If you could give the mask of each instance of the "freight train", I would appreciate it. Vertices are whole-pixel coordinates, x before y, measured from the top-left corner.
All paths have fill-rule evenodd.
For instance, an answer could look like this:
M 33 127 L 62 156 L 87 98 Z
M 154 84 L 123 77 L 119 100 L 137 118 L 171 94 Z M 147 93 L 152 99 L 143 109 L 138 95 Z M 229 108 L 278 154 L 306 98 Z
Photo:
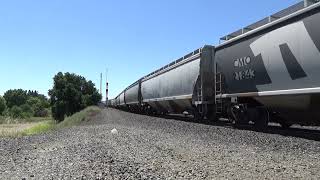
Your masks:
M 222 117 L 231 119 L 235 125 L 252 124 L 258 128 L 265 128 L 270 121 L 278 122 L 284 127 L 289 127 L 293 124 L 308 125 L 320 125 L 320 4 L 316 1 L 306 0 L 228 35 L 220 39 L 223 42 L 216 46 L 207 45 L 190 53 L 179 59 L 141 78 L 121 92 L 117 97 L 107 103 L 112 107 L 141 113 L 154 114 L 168 114 L 175 113 L 192 114 L 196 119 L 206 121 L 214 121 Z

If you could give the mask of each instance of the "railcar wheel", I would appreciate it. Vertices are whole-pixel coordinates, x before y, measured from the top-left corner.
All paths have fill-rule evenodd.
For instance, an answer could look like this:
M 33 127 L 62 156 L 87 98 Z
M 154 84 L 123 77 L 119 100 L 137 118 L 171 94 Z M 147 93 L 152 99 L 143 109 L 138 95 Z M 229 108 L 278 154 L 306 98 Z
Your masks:
M 200 113 L 196 110 L 195 109 L 193 113 L 194 117 L 194 121 L 197 122 L 201 122 L 202 121 L 202 117 Z
M 265 108 L 257 108 L 257 113 L 258 117 L 256 119 L 254 123 L 255 128 L 258 130 L 263 130 L 267 129 L 270 117 L 268 110 Z
M 202 122 L 204 118 L 204 117 L 199 111 L 198 107 L 194 107 L 192 111 L 194 117 L 194 121 L 197 122 Z
M 235 125 L 236 127 L 240 127 L 246 125 L 248 125 L 249 121 L 249 118 L 248 117 L 245 113 L 241 115 L 243 117 L 240 117 L 236 122 L 235 120 Z
M 281 126 L 282 129 L 289 129 L 293 124 L 285 119 L 285 118 L 280 117 L 282 116 L 277 116 L 277 114 L 274 119 L 275 119 L 275 122 L 278 122 Z
M 238 128 L 244 125 L 247 125 L 249 122 L 249 118 L 247 110 L 241 105 L 236 105 L 232 107 L 231 107 L 230 111 L 232 116 L 234 127 Z
M 281 127 L 284 129 L 289 129 L 293 124 L 283 121 L 284 122 L 280 122 Z
M 216 113 L 214 107 L 209 107 L 207 111 L 206 118 L 207 116 L 207 121 L 208 123 L 217 122 L 219 118 L 218 118 Z
M 150 116 L 154 115 L 154 113 L 153 109 L 149 106 L 148 105 L 145 109 L 146 114 Z

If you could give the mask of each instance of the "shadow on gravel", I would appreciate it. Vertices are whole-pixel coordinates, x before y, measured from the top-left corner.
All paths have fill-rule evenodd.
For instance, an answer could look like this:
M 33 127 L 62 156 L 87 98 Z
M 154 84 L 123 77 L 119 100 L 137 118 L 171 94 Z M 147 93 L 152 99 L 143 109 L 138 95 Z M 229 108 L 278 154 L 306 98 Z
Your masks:
M 303 127 L 299 128 L 297 127 L 292 127 L 288 129 L 283 129 L 282 127 L 274 125 L 274 124 L 269 125 L 267 129 L 262 131 L 255 128 L 251 125 L 239 127 L 235 128 L 231 122 L 229 121 L 220 121 L 207 123 L 199 122 L 195 121 L 192 117 L 186 117 L 179 115 L 153 115 L 153 117 L 166 118 L 164 119 L 172 120 L 176 120 L 180 121 L 189 122 L 200 124 L 204 124 L 208 125 L 221 127 L 233 129 L 238 129 L 265 133 L 272 134 L 276 134 L 284 136 L 302 138 L 309 140 L 320 141 L 320 129 L 313 129 L 309 128 L 307 129 Z
M 175 115 L 149 115 L 147 116 L 163 118 L 165 119 L 179 121 L 187 122 L 191 123 L 204 124 L 212 126 L 222 127 L 232 129 L 238 129 L 265 133 L 272 134 L 276 134 L 284 136 L 301 138 L 309 140 L 318 141 L 320 141 L 320 129 L 316 129 L 311 127 L 304 128 L 306 127 L 297 128 L 299 127 L 292 127 L 288 129 L 284 129 L 281 127 L 271 123 L 266 130 L 260 131 L 262 130 L 258 130 L 251 125 L 239 127 L 235 128 L 231 122 L 226 120 L 222 121 L 211 122 L 207 123 L 195 121 L 192 117 L 193 116 Z M 130 113 L 131 112 L 125 111 L 126 112 Z M 139 114 L 142 115 L 146 115 L 144 114 Z M 139 113 L 134 113 L 137 114 Z
M 320 130 L 313 129 L 295 128 L 284 129 L 280 127 L 276 126 L 269 126 L 267 130 L 263 131 L 266 133 L 275 134 L 279 134 L 284 136 L 288 136 L 302 138 L 310 140 L 319 141 L 320 141 Z

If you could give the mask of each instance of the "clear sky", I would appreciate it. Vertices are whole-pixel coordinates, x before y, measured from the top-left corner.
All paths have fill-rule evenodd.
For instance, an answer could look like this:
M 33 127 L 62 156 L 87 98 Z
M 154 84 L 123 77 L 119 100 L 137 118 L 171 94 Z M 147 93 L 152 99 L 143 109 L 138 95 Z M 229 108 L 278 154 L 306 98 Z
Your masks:
M 222 1 L 210 0 L 109 0 L 0 0 L 0 96 L 8 89 L 19 88 L 37 90 L 45 95 L 52 86 L 53 82 L 52 78 L 58 72 L 73 72 L 81 75 L 94 82 L 99 89 L 99 74 L 109 68 L 108 78 L 110 85 L 110 97 L 114 97 L 123 89 L 141 77 L 162 66 L 206 44 L 217 45 L 219 38 L 289 6 L 299 2 L 299 0 L 228 0 Z

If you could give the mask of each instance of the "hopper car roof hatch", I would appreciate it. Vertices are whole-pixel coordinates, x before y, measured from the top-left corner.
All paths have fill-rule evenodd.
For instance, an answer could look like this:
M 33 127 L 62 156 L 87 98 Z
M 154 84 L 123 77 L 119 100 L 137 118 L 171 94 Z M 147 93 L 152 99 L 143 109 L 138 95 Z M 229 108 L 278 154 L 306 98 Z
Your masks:
M 309 6 L 315 3 L 318 3 L 320 0 L 305 0 L 303 1 L 298 3 L 287 8 L 265 18 L 248 26 L 234 32 L 223 37 L 221 37 L 219 42 L 220 44 L 227 41 L 244 34 L 248 32 L 256 29 L 270 23 L 274 21 L 292 14 Z

